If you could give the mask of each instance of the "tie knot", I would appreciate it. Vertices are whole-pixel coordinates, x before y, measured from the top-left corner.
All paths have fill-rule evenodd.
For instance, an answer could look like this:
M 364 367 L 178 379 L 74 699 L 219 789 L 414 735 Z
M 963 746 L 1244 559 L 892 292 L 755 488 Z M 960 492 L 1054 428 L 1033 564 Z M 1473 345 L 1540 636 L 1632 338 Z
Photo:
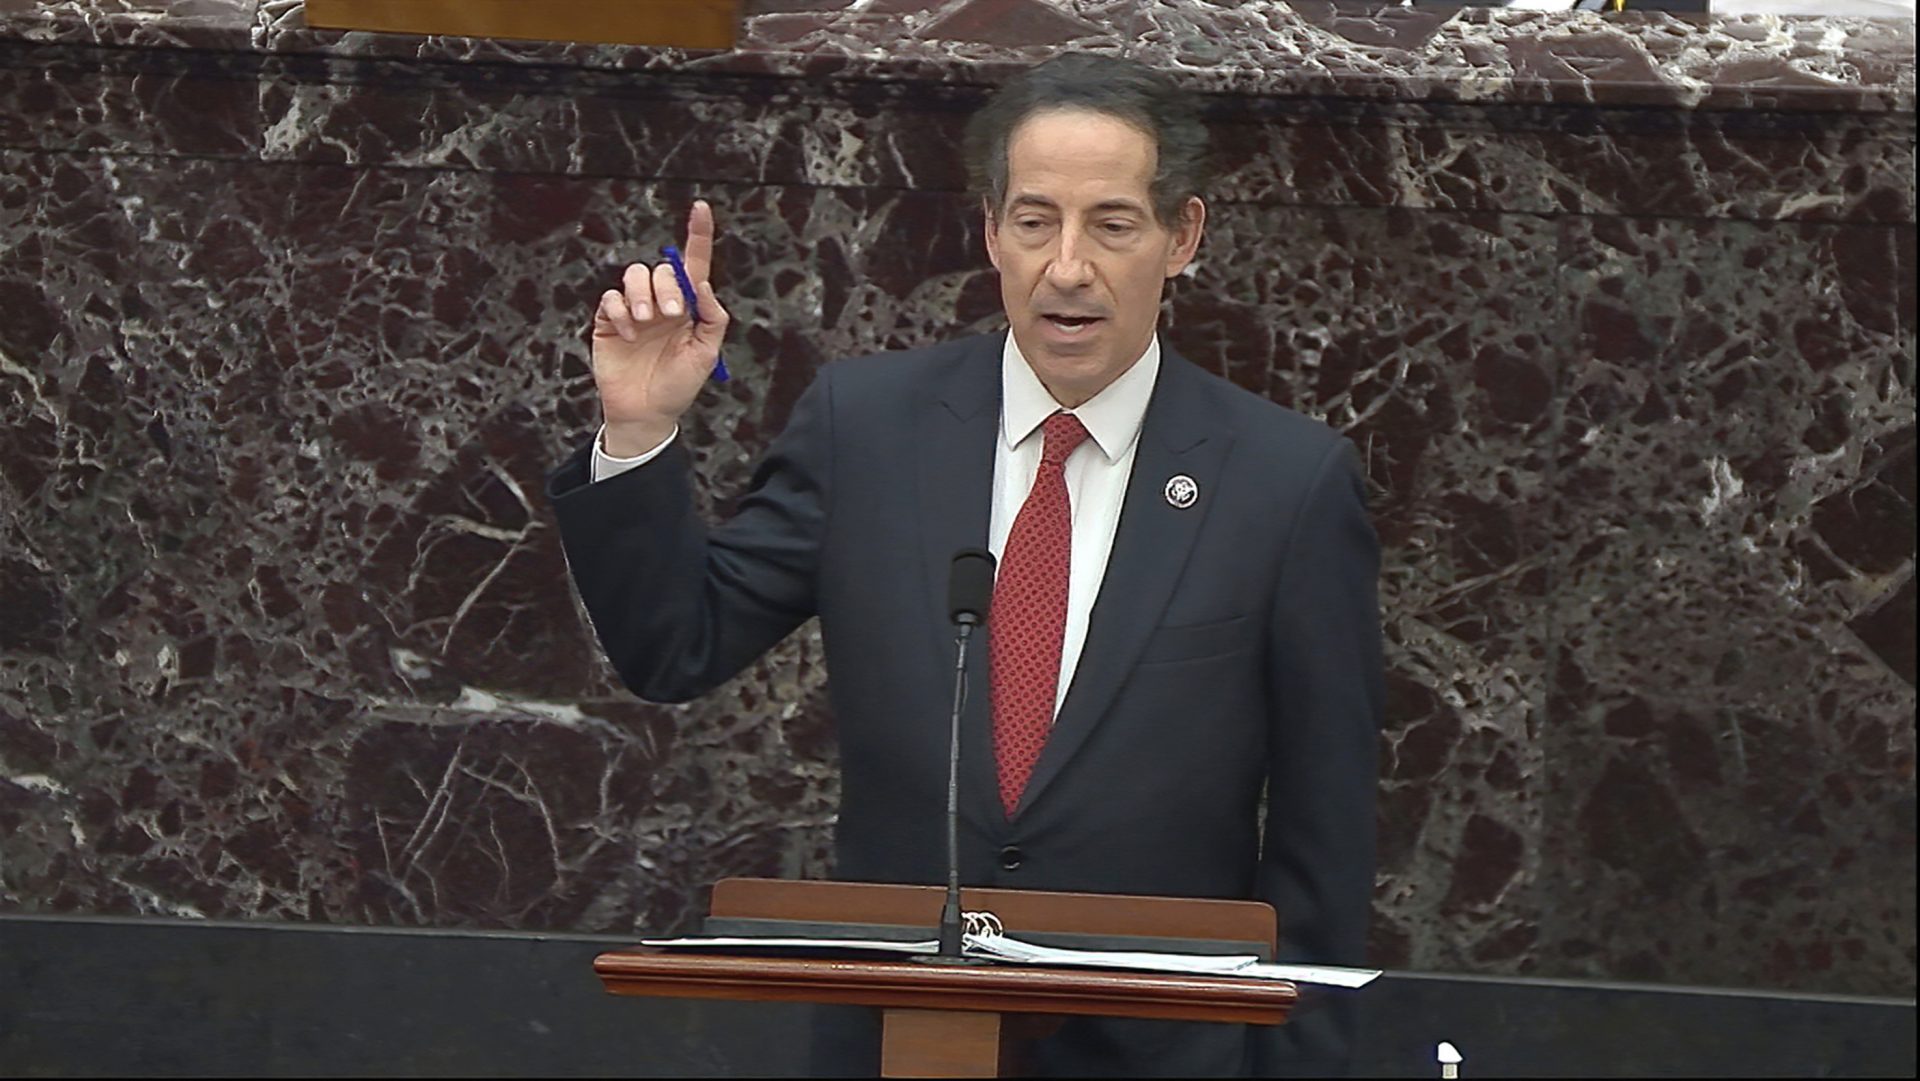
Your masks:
M 1042 456 L 1043 465 L 1061 466 L 1076 448 L 1089 437 L 1089 433 L 1077 417 L 1065 412 L 1056 412 L 1043 421 L 1044 442 Z

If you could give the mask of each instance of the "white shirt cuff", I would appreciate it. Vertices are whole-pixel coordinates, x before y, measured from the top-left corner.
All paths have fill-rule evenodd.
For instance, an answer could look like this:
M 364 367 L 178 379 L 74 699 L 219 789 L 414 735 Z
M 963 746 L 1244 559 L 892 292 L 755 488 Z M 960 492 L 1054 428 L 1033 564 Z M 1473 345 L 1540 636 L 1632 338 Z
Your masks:
M 678 437 L 677 425 L 669 436 L 653 448 L 637 456 L 624 458 L 611 456 L 604 449 L 605 426 L 603 425 L 594 438 L 591 455 L 590 475 L 593 482 L 605 480 L 650 462 L 659 455 Z

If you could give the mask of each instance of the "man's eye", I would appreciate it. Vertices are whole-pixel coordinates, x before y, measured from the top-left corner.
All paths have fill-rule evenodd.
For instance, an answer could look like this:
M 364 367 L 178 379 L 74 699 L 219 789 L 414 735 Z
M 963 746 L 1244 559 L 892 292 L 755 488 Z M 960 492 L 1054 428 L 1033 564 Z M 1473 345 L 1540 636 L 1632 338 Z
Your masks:
M 1133 227 L 1131 222 L 1114 221 L 1105 223 L 1103 227 L 1106 232 L 1112 235 L 1121 235 L 1132 231 Z

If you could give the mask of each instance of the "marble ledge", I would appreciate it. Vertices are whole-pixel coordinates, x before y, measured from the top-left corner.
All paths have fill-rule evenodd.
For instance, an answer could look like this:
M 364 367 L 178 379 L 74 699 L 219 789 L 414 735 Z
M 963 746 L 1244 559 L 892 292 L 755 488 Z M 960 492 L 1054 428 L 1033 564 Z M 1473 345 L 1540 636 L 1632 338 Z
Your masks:
M 1485 8 L 1402 8 L 1360 4 L 1250 0 L 749 0 L 739 47 L 723 52 L 322 31 L 307 27 L 301 0 L 0 0 L 0 40 L 388 59 L 425 62 L 792 77 L 990 83 L 1063 47 L 1135 56 L 1176 72 L 1195 89 L 1231 96 L 1337 96 L 1368 100 L 1587 105 L 1722 110 L 1913 113 L 1915 97 L 1913 21 L 1749 16 L 1703 18 L 1640 12 L 1568 15 Z

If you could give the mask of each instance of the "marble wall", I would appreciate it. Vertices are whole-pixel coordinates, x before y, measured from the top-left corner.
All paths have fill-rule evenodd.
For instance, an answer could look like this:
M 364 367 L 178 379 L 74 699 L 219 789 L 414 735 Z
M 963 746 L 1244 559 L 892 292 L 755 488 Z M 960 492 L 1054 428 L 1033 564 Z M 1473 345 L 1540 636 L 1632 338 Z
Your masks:
M 582 332 L 593 298 L 621 264 L 672 238 L 689 198 L 715 201 L 735 381 L 712 389 L 687 431 L 718 513 L 821 362 L 994 326 L 998 307 L 953 146 L 989 83 L 1062 45 L 1149 58 L 1207 94 L 1225 165 L 1199 270 L 1172 291 L 1165 324 L 1187 356 L 1352 433 L 1374 480 L 1390 663 L 1375 944 L 1386 966 L 1912 995 L 1914 987 L 1914 24 L 1754 17 L 1713 21 L 1201 0 L 753 0 L 740 49 L 723 54 L 312 32 L 294 0 L 0 3 L 0 900 L 9 909 L 360 923 L 626 931 L 683 925 L 723 874 L 825 874 L 836 787 L 818 639 L 803 632 L 716 695 L 680 709 L 640 705 L 617 687 L 568 594 L 541 476 L 595 421 Z

